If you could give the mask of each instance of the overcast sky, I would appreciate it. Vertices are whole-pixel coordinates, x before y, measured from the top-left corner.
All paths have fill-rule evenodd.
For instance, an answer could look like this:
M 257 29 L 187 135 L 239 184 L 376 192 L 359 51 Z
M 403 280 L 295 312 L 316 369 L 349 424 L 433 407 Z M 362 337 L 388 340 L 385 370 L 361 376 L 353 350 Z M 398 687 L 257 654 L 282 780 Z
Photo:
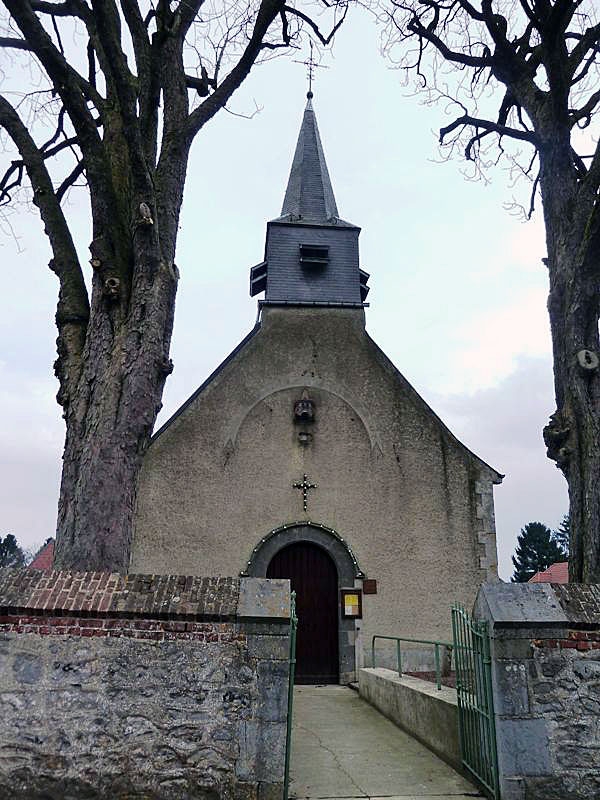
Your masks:
M 466 181 L 458 161 L 441 163 L 436 143 L 437 129 L 447 121 L 442 107 L 426 108 L 401 85 L 400 76 L 379 56 L 378 31 L 368 18 L 358 12 L 340 32 L 332 55 L 322 58 L 328 69 L 318 69 L 314 105 L 340 215 L 361 227 L 361 267 L 371 273 L 367 327 L 372 336 L 448 426 L 470 449 L 507 476 L 495 493 L 500 575 L 509 579 L 516 535 L 527 522 L 537 519 L 555 528 L 568 508 L 566 485 L 559 471 L 546 459 L 541 430 L 554 408 L 549 330 L 546 310 L 547 274 L 541 260 L 546 254 L 541 216 L 525 224 L 503 208 L 515 197 L 527 202 L 526 186 L 511 188 L 507 170 L 496 169 L 489 184 Z M 200 133 L 192 151 L 176 261 L 181 273 L 172 351 L 175 370 L 167 383 L 160 426 L 253 327 L 257 301 L 248 297 L 248 269 L 263 258 L 265 222 L 279 213 L 305 102 L 305 68 L 284 58 L 257 67 L 231 103 L 231 110 L 243 114 L 258 106 L 261 112 L 248 119 L 222 112 Z M 23 545 L 33 546 L 54 534 L 63 433 L 53 373 L 57 281 L 47 266 L 49 252 L 36 213 L 19 208 L 0 224 L 0 259 L 4 281 L 0 299 L 0 534 L 12 531 Z M 84 194 L 70 196 L 69 213 L 85 265 L 90 234 Z

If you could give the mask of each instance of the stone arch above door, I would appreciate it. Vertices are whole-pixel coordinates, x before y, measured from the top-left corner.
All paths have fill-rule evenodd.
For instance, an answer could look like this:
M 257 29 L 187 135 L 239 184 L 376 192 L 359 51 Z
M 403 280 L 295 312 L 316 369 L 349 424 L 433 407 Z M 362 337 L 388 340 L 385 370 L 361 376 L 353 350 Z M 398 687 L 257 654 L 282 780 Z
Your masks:
M 307 521 L 300 521 L 280 526 L 261 539 L 254 548 L 240 576 L 265 577 L 271 560 L 284 547 L 297 542 L 310 542 L 324 549 L 331 557 L 336 567 L 338 575 L 338 586 L 347 588 L 354 587 L 356 579 L 361 579 L 365 577 L 351 548 L 336 531 L 321 524 Z M 356 637 L 356 621 L 341 617 L 338 592 L 339 669 L 340 683 L 346 684 L 356 679 L 355 651 Z
M 322 524 L 309 521 L 290 522 L 272 530 L 256 544 L 252 551 L 244 569 L 240 572 L 240 576 L 264 577 L 268 566 L 274 555 L 283 547 L 294 542 L 307 541 L 322 547 L 329 553 L 337 567 L 341 586 L 352 587 L 355 579 L 362 579 L 366 577 L 359 565 L 355 555 L 350 546 L 340 535 L 337 531 Z

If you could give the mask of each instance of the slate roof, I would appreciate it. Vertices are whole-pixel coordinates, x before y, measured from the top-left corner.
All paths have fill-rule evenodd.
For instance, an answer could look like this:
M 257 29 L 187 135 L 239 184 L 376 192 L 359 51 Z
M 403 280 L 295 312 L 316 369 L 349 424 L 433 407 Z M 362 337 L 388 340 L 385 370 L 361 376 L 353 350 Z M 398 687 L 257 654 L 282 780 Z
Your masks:
M 285 218 L 320 224 L 334 224 L 338 217 L 338 211 L 320 137 L 311 99 L 308 99 L 297 143 L 281 213 L 280 219 Z
M 529 579 L 528 583 L 547 583 L 568 584 L 568 561 L 554 563 L 544 571 L 539 571 Z

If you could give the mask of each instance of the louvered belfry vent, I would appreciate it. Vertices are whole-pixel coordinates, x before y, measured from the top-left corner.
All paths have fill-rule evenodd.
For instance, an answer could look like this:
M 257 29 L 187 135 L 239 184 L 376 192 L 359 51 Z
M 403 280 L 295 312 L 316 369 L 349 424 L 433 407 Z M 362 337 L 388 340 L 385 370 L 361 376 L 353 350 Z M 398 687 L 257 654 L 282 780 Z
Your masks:
M 264 261 L 259 264 L 251 268 L 250 277 L 250 295 L 254 296 L 259 293 L 266 290 L 268 265 L 266 261 Z
M 327 266 L 329 259 L 329 246 L 300 244 L 300 262 L 303 267 L 313 270 L 316 269 L 322 269 Z

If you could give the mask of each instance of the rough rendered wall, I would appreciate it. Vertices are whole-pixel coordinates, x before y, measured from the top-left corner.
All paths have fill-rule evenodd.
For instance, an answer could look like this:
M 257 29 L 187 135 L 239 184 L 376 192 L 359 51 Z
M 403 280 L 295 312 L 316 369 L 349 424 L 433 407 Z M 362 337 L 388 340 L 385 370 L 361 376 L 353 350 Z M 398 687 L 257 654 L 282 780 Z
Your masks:
M 378 582 L 378 594 L 364 596 L 362 636 L 367 654 L 371 634 L 380 633 L 446 639 L 450 637 L 449 603 L 455 599 L 471 606 L 479 583 L 497 577 L 491 485 L 497 474 L 460 445 L 366 334 L 362 309 L 265 308 L 261 327 L 155 440 L 148 451 L 140 479 L 131 569 L 135 571 L 200 571 L 218 575 L 237 574 L 244 569 L 254 546 L 272 530 L 288 523 L 310 520 L 336 530 L 353 550 L 364 573 Z M 292 409 L 306 387 L 317 408 L 310 445 L 299 444 Z M 319 487 L 309 493 L 307 512 L 303 510 L 301 493 L 291 486 L 305 474 Z
M 240 581 L 187 579 L 149 576 L 109 576 L 103 588 L 99 573 L 52 573 L 39 579 L 35 587 L 15 587 L 15 571 L 0 571 L 0 766 L 0 797 L 23 800 L 73 800 L 135 797 L 154 800 L 281 800 L 287 712 L 289 627 L 286 618 L 257 620 L 261 612 L 250 595 L 261 581 L 247 580 L 239 595 Z M 286 606 L 284 582 L 271 582 L 279 585 L 265 590 L 269 604 Z M 243 619 L 243 602 L 254 621 Z M 21 602 L 30 607 L 25 611 L 14 606 Z

